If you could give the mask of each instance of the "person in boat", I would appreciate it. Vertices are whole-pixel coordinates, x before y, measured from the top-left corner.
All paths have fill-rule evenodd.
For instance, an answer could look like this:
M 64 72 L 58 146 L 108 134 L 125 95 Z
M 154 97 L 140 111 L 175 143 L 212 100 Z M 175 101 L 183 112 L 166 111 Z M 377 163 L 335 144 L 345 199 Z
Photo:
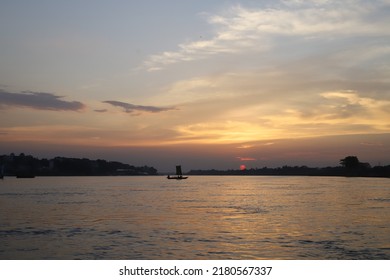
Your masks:
M 182 166 L 178 165 L 176 167 L 176 176 L 172 176 L 168 175 L 167 178 L 168 179 L 175 179 L 179 180 L 183 179 L 187 179 L 188 177 L 182 175 L 182 172 L 181 167 Z

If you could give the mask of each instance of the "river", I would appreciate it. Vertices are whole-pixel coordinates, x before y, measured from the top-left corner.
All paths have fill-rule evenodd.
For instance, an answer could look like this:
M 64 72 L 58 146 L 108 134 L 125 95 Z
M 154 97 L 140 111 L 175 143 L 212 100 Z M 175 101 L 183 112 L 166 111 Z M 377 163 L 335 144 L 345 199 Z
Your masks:
M 169 180 L 161 176 L 119 177 L 39 177 L 32 179 L 19 179 L 7 177 L 0 182 L 0 259 L 206 259 L 297 259 L 301 260 L 348 259 L 390 259 L 390 180 L 386 178 L 304 177 L 274 176 L 192 176 L 186 180 Z

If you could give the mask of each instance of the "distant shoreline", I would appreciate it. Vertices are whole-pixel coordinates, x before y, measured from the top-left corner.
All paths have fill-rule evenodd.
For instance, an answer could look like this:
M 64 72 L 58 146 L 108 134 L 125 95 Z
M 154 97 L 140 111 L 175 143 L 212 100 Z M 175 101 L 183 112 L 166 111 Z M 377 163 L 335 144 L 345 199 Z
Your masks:
M 182 175 L 187 175 L 193 177 L 202 177 L 200 176 L 209 177 L 215 176 L 228 177 L 286 177 L 329 177 L 352 178 L 390 178 L 390 176 L 362 175 L 353 176 L 341 175 L 300 175 L 282 174 L 276 175 L 256 174 L 258 175 L 238 174 L 195 174 L 185 173 Z M 66 178 L 69 177 L 165 177 L 168 175 L 164 173 L 159 174 L 147 175 L 149 174 L 127 175 L 40 175 L 29 177 L 19 177 L 19 178 L 15 175 L 5 175 L 2 179 L 11 178 L 17 178 L 22 180 L 25 179 L 30 179 L 40 177 L 51 178 L 62 177 Z
M 192 170 L 185 175 L 208 175 L 229 176 L 233 175 L 240 176 L 313 176 L 336 177 L 369 177 L 390 178 L 390 165 L 386 166 L 378 166 L 372 167 L 363 165 L 356 168 L 335 167 L 314 168 L 305 166 L 286 166 L 275 168 L 266 168 L 268 167 L 242 170 Z
M 52 159 L 40 159 L 22 153 L 18 155 L 12 153 L 9 155 L 0 155 L 0 170 L 3 177 L 11 176 L 22 178 L 31 178 L 37 176 L 41 177 L 46 176 L 54 177 L 63 176 L 146 176 L 167 175 L 173 173 L 163 172 L 159 173 L 154 167 L 144 166 L 135 166 L 114 161 L 108 161 L 100 159 L 92 160 L 85 158 L 76 158 L 56 157 Z M 384 166 L 376 166 L 372 167 L 367 163 L 361 162 L 354 156 L 349 156 L 340 160 L 340 166 L 332 167 L 327 167 L 285 166 L 274 168 L 263 167 L 240 170 L 219 170 L 215 169 L 203 170 L 191 170 L 184 175 L 193 176 L 199 175 L 204 176 L 216 175 L 217 176 L 310 176 L 339 177 L 367 177 L 390 178 L 390 165 Z
M 390 180 L 390 176 L 357 176 L 337 175 L 287 175 L 289 174 L 284 175 L 280 174 L 281 175 L 264 175 L 266 174 L 253 175 L 241 174 L 243 175 L 231 174 L 218 174 L 220 175 L 214 174 L 193 174 L 185 173 L 185 175 L 196 176 L 223 176 L 250 177 L 335 177 L 354 178 L 389 178 Z
M 37 176 L 119 176 L 156 175 L 158 174 L 157 169 L 147 166 L 135 166 L 114 161 L 108 161 L 100 159 L 96 160 L 92 160 L 85 158 L 78 158 L 56 157 L 52 159 L 39 159 L 32 156 L 23 154 L 17 155 L 12 153 L 9 155 L 0 155 L 0 166 L 3 176 L 14 176 L 22 178 L 29 178 Z

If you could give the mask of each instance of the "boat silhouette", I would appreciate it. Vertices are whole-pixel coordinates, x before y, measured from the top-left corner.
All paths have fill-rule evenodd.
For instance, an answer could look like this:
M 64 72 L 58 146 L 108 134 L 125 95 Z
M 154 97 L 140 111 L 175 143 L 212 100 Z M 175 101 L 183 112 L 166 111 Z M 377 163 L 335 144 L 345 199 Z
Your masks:
M 176 176 L 173 176 L 169 175 L 168 174 L 167 179 L 173 179 L 180 180 L 189 178 L 187 176 L 183 176 L 182 174 L 182 170 L 180 165 L 177 165 L 176 168 Z

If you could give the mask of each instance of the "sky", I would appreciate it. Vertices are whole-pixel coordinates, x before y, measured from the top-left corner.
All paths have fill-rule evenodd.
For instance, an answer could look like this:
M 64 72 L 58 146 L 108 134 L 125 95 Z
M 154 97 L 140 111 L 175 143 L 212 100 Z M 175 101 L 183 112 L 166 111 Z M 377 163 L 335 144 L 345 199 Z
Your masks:
M 344 1 L 322 0 L 239 1 L 211 0 L 185 1 L 173 0 L 159 1 L 91 0 L 79 1 L 35 0 L 0 0 L 0 154 L 23 153 L 46 158 L 58 156 L 101 158 L 139 165 L 153 166 L 163 172 L 173 170 L 175 164 L 182 164 L 184 172 L 193 169 L 238 169 L 242 164 L 249 168 L 273 167 L 286 165 L 337 166 L 341 158 L 350 155 L 358 156 L 359 160 L 374 165 L 390 165 L 390 0 L 348 0 Z

